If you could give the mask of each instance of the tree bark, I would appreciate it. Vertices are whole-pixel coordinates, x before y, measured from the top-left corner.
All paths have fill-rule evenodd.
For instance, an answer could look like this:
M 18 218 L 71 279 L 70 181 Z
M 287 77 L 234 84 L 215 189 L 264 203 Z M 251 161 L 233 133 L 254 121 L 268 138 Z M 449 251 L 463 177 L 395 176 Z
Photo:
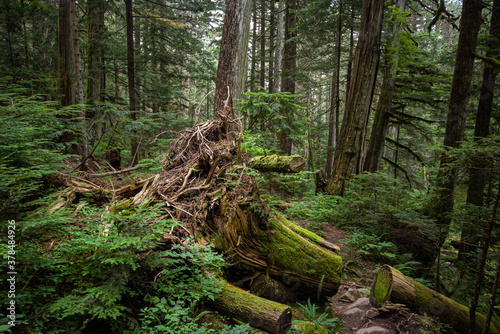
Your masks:
M 296 0 L 286 0 L 285 23 L 285 29 L 284 36 L 285 40 L 284 53 L 284 63 L 282 77 L 282 84 L 281 91 L 290 93 L 291 94 L 295 94 L 295 81 L 296 59 L 297 51 L 295 38 L 296 36 L 296 32 L 294 32 L 297 22 L 296 13 L 297 5 Z M 280 132 L 278 135 L 281 149 L 284 154 L 291 156 L 293 143 L 288 132 Z M 280 110 L 280 112 L 286 116 L 287 110 Z
M 474 52 L 476 47 L 478 34 L 481 23 L 481 12 L 483 4 L 481 0 L 464 0 L 462 10 L 462 15 L 460 21 L 460 31 L 451 90 L 449 108 L 447 117 L 444 144 L 445 149 L 459 147 L 464 135 L 467 110 L 470 94 L 470 88 L 472 79 L 474 59 Z M 434 195 L 434 199 L 430 204 L 428 210 L 429 216 L 435 219 L 440 230 L 438 238 L 438 249 L 446 239 L 451 221 L 449 214 L 453 209 L 455 182 L 457 174 L 457 169 L 449 166 L 455 159 L 445 152 L 441 155 L 439 171 L 436 182 L 436 190 Z M 434 260 L 436 253 L 429 260 Z
M 353 174 L 361 173 L 361 167 L 366 128 L 375 84 L 379 60 L 382 23 L 384 1 L 364 0 L 361 17 L 361 23 L 358 42 L 355 54 L 353 73 L 353 80 L 350 84 L 348 98 L 335 155 L 332 175 L 327 190 L 330 195 L 343 195 L 344 189 L 344 182 Z
M 270 333 L 277 334 L 286 334 L 291 327 L 292 315 L 290 307 L 282 304 L 259 297 L 234 286 L 226 282 L 222 287 L 222 291 L 210 305 L 220 312 L 235 318 L 243 322 L 248 323 L 253 327 L 264 330 Z
M 214 119 L 221 119 L 220 113 L 223 111 L 225 102 L 228 97 L 228 86 L 232 99 L 241 99 L 243 95 L 245 85 L 247 69 L 247 59 L 251 6 L 251 0 L 228 0 L 226 6 L 222 37 L 218 63 L 214 104 Z
M 457 331 L 461 333 L 469 333 L 469 308 L 443 295 L 404 275 L 392 267 L 385 265 L 379 271 L 372 285 L 370 296 L 371 304 L 379 308 L 389 301 L 395 303 L 405 304 L 409 309 L 420 314 L 425 314 L 439 317 L 439 320 L 450 325 Z M 486 321 L 484 315 L 476 313 L 478 320 L 476 324 L 476 329 L 481 331 Z M 500 324 L 496 323 L 492 323 L 490 327 L 490 333 L 500 333 Z

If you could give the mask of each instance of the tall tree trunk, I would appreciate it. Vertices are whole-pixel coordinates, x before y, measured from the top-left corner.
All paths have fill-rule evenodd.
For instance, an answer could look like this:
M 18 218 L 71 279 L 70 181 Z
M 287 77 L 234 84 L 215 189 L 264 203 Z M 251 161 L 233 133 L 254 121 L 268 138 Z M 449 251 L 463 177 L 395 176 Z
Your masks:
M 481 18 L 482 0 L 464 0 L 460 22 L 460 31 L 450 97 L 449 109 L 447 117 L 444 144 L 445 149 L 450 148 L 458 148 L 464 136 L 466 116 L 466 109 L 469 101 L 470 89 L 473 71 L 474 55 L 477 42 L 478 33 L 481 23 Z M 453 209 L 455 182 L 457 174 L 457 170 L 449 166 L 455 159 L 445 152 L 441 155 L 439 171 L 436 182 L 436 189 L 433 200 L 428 207 L 428 213 L 432 218 L 436 219 L 440 232 L 438 238 L 438 250 L 447 237 L 451 219 L 449 216 Z M 432 262 L 433 258 L 428 259 Z
M 358 174 L 361 170 L 362 152 L 366 129 L 377 73 L 380 51 L 380 42 L 384 5 L 384 1 L 370 0 L 364 0 L 362 10 L 358 43 L 356 49 L 353 70 L 353 80 L 350 85 L 342 126 L 335 154 L 333 170 L 327 189 L 328 193 L 334 195 L 342 195 L 344 190 L 344 182 L 353 174 Z
M 218 64 L 214 104 L 214 119 L 219 119 L 224 108 L 224 104 L 228 97 L 228 86 L 230 90 L 232 99 L 240 99 L 243 95 L 246 78 L 247 68 L 247 58 L 250 20 L 251 6 L 251 0 L 228 0 L 226 5 L 221 45 Z
M 59 84 L 61 95 L 61 106 L 67 106 L 74 105 L 76 101 L 76 94 L 74 76 L 75 70 L 74 66 L 75 66 L 73 45 L 73 41 L 71 37 L 72 32 L 71 13 L 71 0 L 59 0 L 58 40 L 58 62 Z
M 281 1 L 279 4 L 277 16 L 278 16 L 277 25 L 275 52 L 274 63 L 274 73 L 273 92 L 279 92 L 281 88 L 281 83 L 282 55 L 283 49 L 284 29 L 283 31 L 284 23 L 284 12 L 285 8 L 284 6 L 284 2 Z
M 477 142 L 489 135 L 489 129 L 494 95 L 494 91 L 497 72 L 491 64 L 485 63 L 475 126 L 474 139 Z M 485 168 L 488 163 L 485 157 L 480 157 L 472 161 L 472 166 L 469 171 L 469 184 L 467 196 L 467 203 L 479 206 L 483 206 L 483 196 L 485 185 Z M 500 39 L 500 0 L 494 0 L 490 25 L 490 34 L 493 38 L 489 41 L 488 46 L 487 57 L 499 59 Z M 476 224 L 470 224 L 463 227 L 459 252 L 459 261 L 464 260 L 460 267 L 465 268 L 469 262 L 466 256 L 477 243 L 475 236 Z
M 129 110 L 132 112 L 131 117 L 132 121 L 137 121 L 136 108 L 135 79 L 134 43 L 134 33 L 133 16 L 132 9 L 133 11 L 132 0 L 125 0 L 126 10 L 126 18 L 127 40 L 127 66 L 128 82 L 129 104 Z M 138 145 L 137 140 L 134 136 L 131 140 L 131 166 L 135 166 L 137 164 L 138 150 Z
M 354 10 L 354 2 L 351 3 L 350 19 L 350 23 L 349 52 L 348 62 L 347 66 L 346 87 L 346 100 L 347 102 L 350 84 L 352 76 L 352 68 L 354 49 L 354 17 L 355 19 Z
M 87 2 L 87 15 L 88 19 L 87 34 L 88 39 L 87 56 L 87 69 L 86 92 L 86 102 L 88 106 L 86 113 L 88 119 L 94 119 L 99 116 L 99 111 L 98 102 L 104 102 L 105 79 L 104 56 L 105 40 L 104 21 L 106 9 L 106 2 L 102 0 Z M 99 123 L 95 124 L 96 132 L 96 138 L 101 138 L 103 131 L 103 124 Z
M 330 106 L 328 127 L 329 125 L 329 130 L 327 146 L 326 170 L 326 178 L 329 179 L 332 173 L 334 156 L 334 149 L 337 141 L 340 106 L 340 66 L 342 31 L 342 1 L 340 0 L 339 3 L 339 8 L 338 27 L 336 35 L 336 54 L 333 74 L 332 77 L 332 86 Z
M 103 102 L 104 98 L 104 50 L 104 21 L 106 9 L 106 2 L 102 0 L 98 0 L 96 1 L 89 1 L 87 5 L 88 29 L 87 67 L 87 85 L 86 101 L 90 106 L 96 102 Z M 88 112 L 88 116 L 92 119 L 95 115 L 95 111 L 91 108 Z
M 266 45 L 265 37 L 265 33 L 266 29 L 265 25 L 266 9 L 266 0 L 261 0 L 261 7 L 260 30 L 260 82 L 261 90 L 265 92 L 265 73 L 266 69 L 265 62 L 265 43 Z
M 251 62 L 250 85 L 250 90 L 251 92 L 255 92 L 256 69 L 256 51 L 257 29 L 257 13 L 256 0 L 252 1 L 252 39 L 251 58 Z
M 270 94 L 275 93 L 274 88 L 274 55 L 275 49 L 274 51 L 275 29 L 275 14 L 276 10 L 275 5 L 275 0 L 270 0 L 270 21 L 269 25 L 270 29 L 269 44 L 269 70 L 268 74 L 269 80 L 269 86 L 268 90 Z
M 396 53 L 392 54 L 393 59 L 387 59 L 387 67 L 384 72 L 384 77 L 382 87 L 371 133 L 364 164 L 363 171 L 374 172 L 380 169 L 380 163 L 384 150 L 385 144 L 385 140 L 387 133 L 392 106 L 394 90 L 394 77 L 395 77 L 399 61 L 399 55 Z M 399 34 L 402 28 L 401 23 L 402 22 L 396 21 L 393 30 L 393 39 Z M 406 0 L 398 0 L 395 7 L 404 11 L 406 4 Z M 400 44 L 399 39 L 396 38 L 396 40 L 393 44 L 393 48 L 397 50 Z
M 72 24 L 72 32 L 75 67 L 75 75 L 77 99 L 77 102 L 79 106 L 80 130 L 82 131 L 82 135 L 80 145 L 82 160 L 80 167 L 81 171 L 88 171 L 88 159 L 87 134 L 85 112 L 84 104 L 83 83 L 81 69 L 81 59 L 79 45 L 79 38 L 77 21 L 76 4 L 76 0 L 70 0 L 70 12 Z
M 294 30 L 297 22 L 296 13 L 297 5 L 295 0 L 287 0 L 286 4 L 285 19 L 285 32 L 284 61 L 282 80 L 282 86 L 281 91 L 295 94 L 295 80 L 296 58 L 297 51 L 295 38 L 296 34 Z M 286 154 L 291 155 L 293 143 L 288 131 L 279 132 L 280 149 Z M 287 110 L 280 110 L 281 113 L 286 114 Z

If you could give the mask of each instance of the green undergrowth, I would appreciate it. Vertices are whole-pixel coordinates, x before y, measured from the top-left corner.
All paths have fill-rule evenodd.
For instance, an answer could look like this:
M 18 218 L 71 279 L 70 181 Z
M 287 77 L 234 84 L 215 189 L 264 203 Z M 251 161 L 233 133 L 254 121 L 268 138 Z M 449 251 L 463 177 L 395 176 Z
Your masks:
M 213 273 L 219 273 L 224 264 L 222 256 L 214 251 L 213 246 L 197 245 L 186 242 L 187 247 L 176 245 L 165 247 L 159 242 L 162 233 L 169 231 L 180 222 L 161 217 L 161 206 L 132 210 L 119 210 L 111 211 L 82 201 L 73 207 L 56 213 L 49 214 L 40 210 L 16 221 L 16 269 L 18 273 L 16 283 L 16 328 L 9 328 L 5 314 L 1 314 L 0 328 L 7 332 L 24 333 L 186 333 L 219 333 L 207 324 L 198 324 L 200 307 L 204 301 L 213 299 L 221 289 L 220 281 L 213 279 Z M 223 333 L 243 333 L 242 327 L 226 327 Z M 8 299 L 1 301 L 1 309 L 6 311 Z M 1 248 L 2 257 L 6 258 L 7 248 Z M 2 280 L 2 289 L 6 290 L 6 281 Z M 54 199 L 49 197 L 47 203 Z
M 367 173 L 355 177 L 348 182 L 345 195 L 341 197 L 322 194 L 307 196 L 292 202 L 286 213 L 293 220 L 304 220 L 309 222 L 308 228 L 319 234 L 324 234 L 326 225 L 334 225 L 346 231 L 348 235 L 343 242 L 343 246 L 351 260 L 355 262 L 357 258 L 366 259 L 393 265 L 406 274 L 412 275 L 419 266 L 418 262 L 414 260 L 413 255 L 419 248 L 419 235 L 425 234 L 432 235 L 432 222 L 419 212 L 422 194 L 409 188 L 406 184 L 398 181 L 383 173 Z M 418 228 L 419 234 L 414 233 Z

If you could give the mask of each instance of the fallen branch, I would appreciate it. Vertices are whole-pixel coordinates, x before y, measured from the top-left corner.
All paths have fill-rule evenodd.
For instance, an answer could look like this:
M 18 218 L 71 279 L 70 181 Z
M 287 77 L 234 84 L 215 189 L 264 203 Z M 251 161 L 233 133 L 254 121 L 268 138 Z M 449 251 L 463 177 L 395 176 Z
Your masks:
M 95 174 L 88 174 L 89 177 L 95 178 L 109 176 L 124 173 L 135 170 L 140 168 L 140 166 L 135 166 L 137 167 L 132 167 L 130 168 L 112 172 L 101 173 Z

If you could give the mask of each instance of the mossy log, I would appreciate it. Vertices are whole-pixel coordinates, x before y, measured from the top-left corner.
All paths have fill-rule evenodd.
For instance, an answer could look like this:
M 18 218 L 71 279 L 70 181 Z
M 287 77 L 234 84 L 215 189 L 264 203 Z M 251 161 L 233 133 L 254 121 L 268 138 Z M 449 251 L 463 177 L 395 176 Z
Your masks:
M 387 301 L 404 304 L 411 310 L 420 314 L 426 314 L 438 317 L 441 322 L 449 324 L 457 331 L 461 333 L 469 333 L 469 308 L 427 287 L 411 278 L 407 277 L 397 270 L 389 266 L 385 265 L 379 271 L 372 285 L 370 297 L 370 301 L 374 306 L 379 307 L 383 306 Z M 481 333 L 485 323 L 485 317 L 476 312 L 476 330 Z M 500 324 L 492 322 L 490 326 L 490 333 L 500 333 Z
M 249 162 L 249 167 L 254 168 L 260 171 L 265 172 L 290 173 L 297 173 L 303 170 L 306 164 L 306 162 L 302 157 L 297 155 L 287 156 L 270 155 L 268 156 L 259 156 L 251 158 Z
M 255 213 L 255 205 L 245 205 L 243 200 L 237 203 L 226 198 L 229 194 L 225 194 L 220 201 L 220 208 L 208 216 L 207 224 L 217 231 L 216 244 L 237 261 L 256 270 L 265 272 L 285 284 L 295 293 L 299 295 L 306 295 L 312 299 L 321 299 L 333 296 L 337 292 L 340 285 L 342 270 L 342 259 L 329 247 L 325 247 L 328 243 L 321 244 L 321 238 L 313 233 L 301 229 L 290 222 L 280 214 Z M 216 221 L 209 221 L 213 217 Z
M 285 334 L 291 328 L 292 314 L 291 308 L 286 305 L 282 304 L 259 297 L 225 282 L 221 292 L 211 304 L 216 310 L 241 321 L 250 324 L 250 326 L 261 329 L 273 334 Z

